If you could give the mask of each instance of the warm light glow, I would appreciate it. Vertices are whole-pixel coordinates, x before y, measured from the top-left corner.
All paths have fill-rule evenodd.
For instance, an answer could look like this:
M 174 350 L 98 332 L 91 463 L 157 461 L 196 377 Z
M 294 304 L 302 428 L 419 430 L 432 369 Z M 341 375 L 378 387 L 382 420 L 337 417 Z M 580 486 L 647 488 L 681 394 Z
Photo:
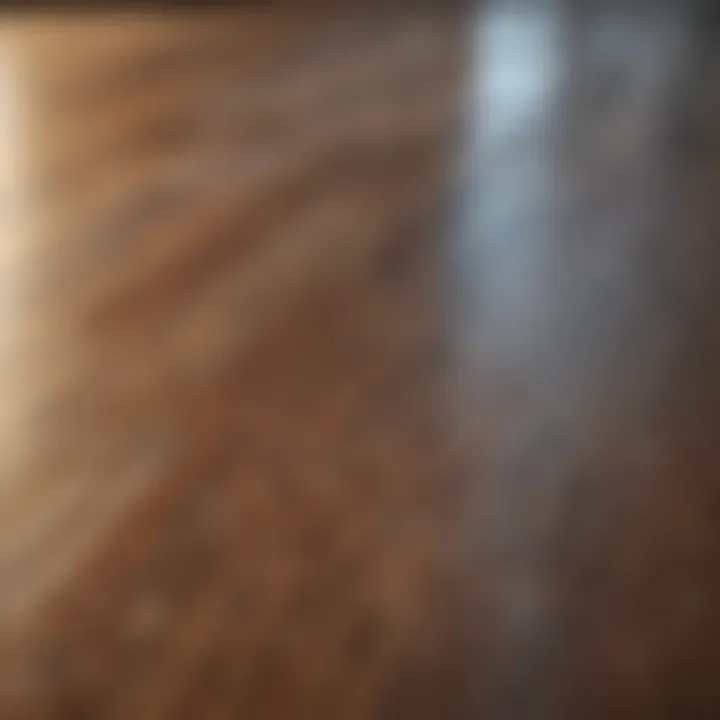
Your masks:
M 0 445 L 2 461 L 2 481 L 0 488 L 6 488 L 14 475 L 13 469 L 20 447 L 20 433 L 18 417 L 21 392 L 18 386 L 20 369 L 18 341 L 22 324 L 20 315 L 21 291 L 23 284 L 23 265 L 21 261 L 27 250 L 28 239 L 24 172 L 23 113 L 19 58 L 9 29 L 5 28 L 0 38 L 0 380 L 3 400 L 0 415 Z

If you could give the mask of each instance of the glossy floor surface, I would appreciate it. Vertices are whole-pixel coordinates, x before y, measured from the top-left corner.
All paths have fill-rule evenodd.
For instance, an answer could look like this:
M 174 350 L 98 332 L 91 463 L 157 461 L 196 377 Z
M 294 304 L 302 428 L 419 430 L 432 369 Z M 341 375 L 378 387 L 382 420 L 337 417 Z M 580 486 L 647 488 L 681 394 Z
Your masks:
M 4 719 L 263 719 L 703 720 L 720 716 L 720 167 L 720 12 L 712 2 L 487 1 L 481 9 L 428 3 L 221 11 L 6 16 L 0 25 L 0 365 L 0 716 Z

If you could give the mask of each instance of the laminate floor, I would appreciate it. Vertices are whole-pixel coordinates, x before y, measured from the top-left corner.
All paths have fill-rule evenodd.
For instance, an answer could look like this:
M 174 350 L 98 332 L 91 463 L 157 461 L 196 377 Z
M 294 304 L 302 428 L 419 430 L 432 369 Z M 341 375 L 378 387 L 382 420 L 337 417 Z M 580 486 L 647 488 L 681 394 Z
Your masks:
M 488 1 L 480 7 L 423 3 L 260 8 L 7 14 L 0 22 L 0 382 L 0 716 L 4 719 L 259 719 L 704 720 L 720 716 L 720 283 L 720 14 L 711 2 Z

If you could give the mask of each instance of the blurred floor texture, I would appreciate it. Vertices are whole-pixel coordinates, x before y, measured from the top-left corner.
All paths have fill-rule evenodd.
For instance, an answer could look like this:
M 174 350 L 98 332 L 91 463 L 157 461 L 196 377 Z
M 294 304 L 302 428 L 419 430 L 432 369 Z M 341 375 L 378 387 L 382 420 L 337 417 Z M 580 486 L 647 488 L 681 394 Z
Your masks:
M 708 720 L 720 716 L 720 13 L 713 2 L 587 0 L 488 1 L 475 8 L 468 3 L 296 3 L 176 12 L 146 6 L 132 10 L 6 13 L 0 20 L 0 705 L 2 720 L 365 720 Z

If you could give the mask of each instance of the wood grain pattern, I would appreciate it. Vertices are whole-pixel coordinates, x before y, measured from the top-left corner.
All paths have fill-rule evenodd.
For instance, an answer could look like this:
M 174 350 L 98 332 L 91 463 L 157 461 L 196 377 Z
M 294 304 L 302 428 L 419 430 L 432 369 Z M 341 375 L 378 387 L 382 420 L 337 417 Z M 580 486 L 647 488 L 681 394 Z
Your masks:
M 705 720 L 720 714 L 718 582 L 718 281 L 720 67 L 717 13 L 708 2 L 488 1 L 482 8 L 407 2 L 253 9 L 5 16 L 0 29 L 0 333 L 0 716 L 4 719 L 259 719 Z
M 462 17 L 456 12 L 377 13 L 366 10 L 338 13 L 228 11 L 206 15 L 25 18 L 5 27 L 19 146 L 10 197 L 27 216 L 6 219 L 15 262 L 5 268 L 17 291 L 6 377 L 14 403 L 5 442 L 9 466 L 3 489 L 0 554 L 4 654 L 0 708 L 10 717 L 174 717 L 368 715 L 379 701 L 385 670 L 407 651 L 422 620 L 421 599 L 407 601 L 427 578 L 434 548 L 424 520 L 398 506 L 412 488 L 377 478 L 359 446 L 343 455 L 356 422 L 365 443 L 381 442 L 368 425 L 377 394 L 423 330 L 416 321 L 397 337 L 393 326 L 373 327 L 384 302 L 379 295 L 370 308 L 357 294 L 384 256 L 410 251 L 441 211 L 442 189 L 453 162 L 446 148 L 455 131 L 462 76 Z M 388 464 L 399 450 L 377 450 L 383 475 L 400 471 Z M 341 597 L 324 596 L 336 584 Z M 353 504 L 366 507 L 353 520 Z

